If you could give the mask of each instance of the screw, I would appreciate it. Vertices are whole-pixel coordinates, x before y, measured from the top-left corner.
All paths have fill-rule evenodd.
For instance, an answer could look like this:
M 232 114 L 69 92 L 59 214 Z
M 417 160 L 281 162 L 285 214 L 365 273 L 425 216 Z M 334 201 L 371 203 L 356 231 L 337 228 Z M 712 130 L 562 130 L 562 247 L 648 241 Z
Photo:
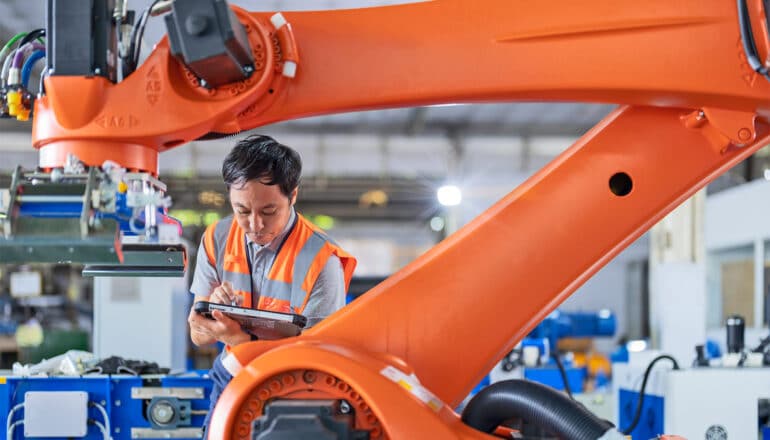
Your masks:
M 114 404 L 116 406 L 121 406 L 121 402 L 120 400 L 116 400 Z
M 97 68 L 94 69 L 94 74 L 96 75 L 100 75 L 101 73 L 101 69 L 97 67 Z
M 200 86 L 206 88 L 208 88 L 208 84 L 206 80 L 202 79 L 200 79 L 199 82 Z
M 741 128 L 738 132 L 738 136 L 741 141 L 747 141 L 751 139 L 752 135 L 751 131 L 747 128 Z
M 351 409 L 351 408 L 348 402 L 344 400 L 343 399 L 340 403 L 340 411 L 342 414 L 346 414 L 350 413 Z

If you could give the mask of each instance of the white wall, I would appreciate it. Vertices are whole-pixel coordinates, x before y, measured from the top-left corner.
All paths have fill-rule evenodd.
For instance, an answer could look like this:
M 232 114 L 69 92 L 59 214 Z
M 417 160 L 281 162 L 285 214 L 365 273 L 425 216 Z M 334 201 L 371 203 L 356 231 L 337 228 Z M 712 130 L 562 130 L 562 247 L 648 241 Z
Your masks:
M 770 239 L 770 182 L 763 180 L 756 180 L 709 196 L 706 207 L 705 237 L 707 250 L 711 251 L 751 244 L 757 239 Z

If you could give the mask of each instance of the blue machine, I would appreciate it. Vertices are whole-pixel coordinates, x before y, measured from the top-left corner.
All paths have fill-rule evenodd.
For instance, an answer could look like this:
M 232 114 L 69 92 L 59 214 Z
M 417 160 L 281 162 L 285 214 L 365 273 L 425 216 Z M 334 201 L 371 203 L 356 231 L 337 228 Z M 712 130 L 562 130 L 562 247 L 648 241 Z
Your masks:
M 524 378 L 536 382 L 546 385 L 558 390 L 565 390 L 564 382 L 560 372 L 554 364 L 550 364 L 540 367 L 524 369 Z M 570 365 L 564 365 L 565 372 L 571 392 L 583 392 L 584 384 L 587 374 L 587 370 L 583 367 L 578 368 Z
M 107 430 L 114 440 L 126 440 L 134 438 L 178 438 L 197 439 L 202 438 L 202 424 L 209 407 L 209 396 L 212 384 L 210 378 L 198 373 L 193 373 L 187 376 L 145 376 L 101 375 L 77 377 L 31 378 L 12 377 L 0 378 L 0 419 L 6 427 L 11 427 L 12 434 L 6 433 L 2 438 L 13 440 L 37 436 L 42 432 L 48 433 L 47 438 L 61 439 L 80 438 L 93 440 L 106 438 L 102 429 Z M 66 402 L 71 402 L 73 394 L 88 402 L 81 410 L 66 407 Z M 42 421 L 34 414 L 47 411 Z M 61 437 L 50 436 L 60 433 Z
M 25 172 L 20 166 L 14 171 L 8 191 L 9 196 L 0 199 L 0 212 L 8 213 L 5 233 L 0 239 L 0 263 L 48 263 L 77 262 L 86 264 L 83 275 L 90 276 L 183 276 L 186 263 L 186 250 L 180 239 L 182 230 L 180 222 L 164 214 L 171 201 L 165 196 L 166 186 L 149 173 L 134 173 L 108 162 L 101 167 L 88 167 L 73 156 L 68 156 L 66 166 L 47 172 Z
M 522 342 L 522 347 L 537 347 L 541 357 L 546 356 L 552 351 L 556 349 L 559 339 L 569 338 L 613 336 L 616 328 L 616 320 L 611 311 L 605 309 L 597 312 L 567 312 L 555 311 L 543 320 Z M 545 364 L 537 367 L 525 367 L 524 378 L 547 385 L 559 390 L 565 390 L 564 382 L 555 362 L 550 357 Z M 584 367 L 576 368 L 566 359 L 562 361 L 571 391 L 581 392 L 587 375 L 587 369 Z
M 610 310 L 604 309 L 597 312 L 561 312 L 557 310 L 553 312 L 540 323 L 527 337 L 529 339 L 547 339 L 549 343 L 550 349 L 554 349 L 557 345 L 559 339 L 570 337 L 592 337 L 613 336 L 616 329 L 616 320 L 614 315 Z
M 632 440 L 644 440 L 656 438 L 658 434 L 665 432 L 664 429 L 664 397 L 647 392 L 641 409 L 641 413 L 639 421 L 636 427 L 630 433 Z M 618 423 L 621 428 L 629 427 L 633 420 L 638 402 L 640 396 L 638 392 L 624 389 L 620 389 L 618 393 L 618 412 L 619 416 Z

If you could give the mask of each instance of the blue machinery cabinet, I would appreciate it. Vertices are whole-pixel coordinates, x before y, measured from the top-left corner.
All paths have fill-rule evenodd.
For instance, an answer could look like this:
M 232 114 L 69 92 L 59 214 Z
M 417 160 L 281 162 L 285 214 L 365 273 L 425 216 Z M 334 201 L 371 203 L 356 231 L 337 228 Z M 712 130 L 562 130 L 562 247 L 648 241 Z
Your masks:
M 631 433 L 631 440 L 645 440 L 657 438 L 658 435 L 664 432 L 664 398 L 660 396 L 646 393 L 644 402 L 642 407 L 639 421 L 636 427 Z M 624 429 L 630 425 L 634 417 L 639 397 L 639 392 L 621 389 L 618 395 L 619 428 Z
M 525 379 L 540 383 L 561 391 L 565 390 L 564 382 L 560 372 L 556 366 L 549 365 L 544 367 L 534 368 L 524 368 L 524 375 Z M 584 389 L 584 384 L 587 374 L 587 369 L 565 366 L 565 371 L 570 388 L 573 393 L 581 393 Z
M 2 437 L 9 440 L 24 439 L 25 429 L 38 433 L 44 431 L 57 433 L 56 429 L 62 429 L 62 437 L 47 437 L 66 439 L 72 438 L 103 439 L 103 434 L 99 425 L 107 426 L 104 415 L 108 417 L 109 427 L 113 440 L 139 438 L 201 438 L 201 427 L 209 406 L 209 396 L 212 384 L 209 378 L 198 372 L 187 376 L 144 376 L 104 375 L 77 377 L 62 377 L 42 378 L 0 377 L 0 417 L 3 427 L 8 426 L 8 416 L 13 408 L 18 407 L 11 415 L 11 425 L 15 424 L 11 439 L 6 432 Z M 88 419 L 85 436 L 75 436 L 70 429 L 72 408 L 62 408 L 63 405 L 69 405 L 73 394 L 87 400 L 87 416 L 82 415 L 83 410 L 73 410 L 78 413 L 74 418 L 82 416 Z M 46 413 L 45 422 L 37 422 L 38 418 L 24 412 L 30 409 Z M 33 426 L 24 426 L 25 417 Z M 82 420 L 77 429 L 82 429 Z M 63 415 L 57 419 L 56 413 Z

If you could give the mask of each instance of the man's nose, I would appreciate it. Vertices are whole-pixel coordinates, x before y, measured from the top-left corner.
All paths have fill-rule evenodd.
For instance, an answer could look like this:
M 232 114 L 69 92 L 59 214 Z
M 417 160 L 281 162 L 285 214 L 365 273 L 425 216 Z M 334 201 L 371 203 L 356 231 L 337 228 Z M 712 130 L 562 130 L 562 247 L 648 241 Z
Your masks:
M 263 223 L 260 216 L 256 214 L 253 214 L 250 218 L 250 228 L 253 232 L 257 232 L 261 230 L 263 227 Z

